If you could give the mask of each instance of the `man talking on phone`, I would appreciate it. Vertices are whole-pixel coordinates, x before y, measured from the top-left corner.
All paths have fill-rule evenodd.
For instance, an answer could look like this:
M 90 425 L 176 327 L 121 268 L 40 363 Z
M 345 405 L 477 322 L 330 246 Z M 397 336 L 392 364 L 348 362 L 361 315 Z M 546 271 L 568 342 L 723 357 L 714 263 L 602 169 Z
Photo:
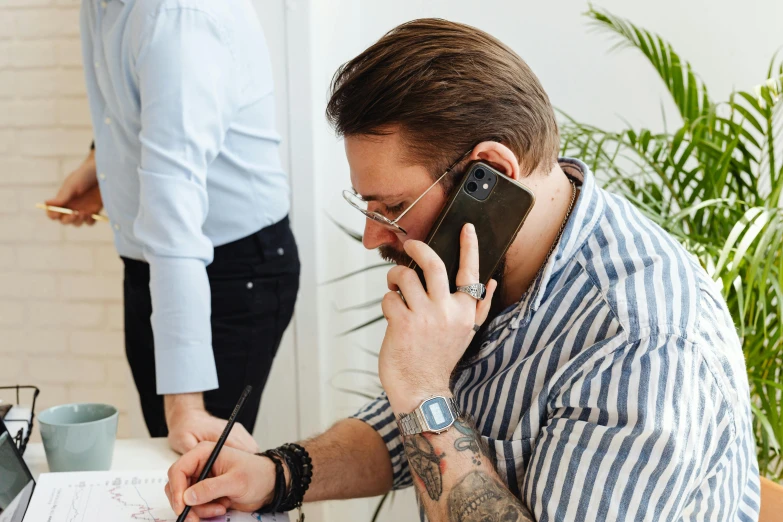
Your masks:
M 415 486 L 422 518 L 435 522 L 563 520 L 756 520 L 758 513 L 758 478 L 748 385 L 740 343 L 723 299 L 704 270 L 678 243 L 626 201 L 601 189 L 587 166 L 575 159 L 558 159 L 559 139 L 555 117 L 546 93 L 532 71 L 513 51 L 491 36 L 470 26 L 427 18 L 400 25 L 336 72 L 326 114 L 344 140 L 354 191 L 365 204 L 364 245 L 398 264 L 388 272 L 388 293 L 381 304 L 388 323 L 379 358 L 379 374 L 385 393 L 353 416 L 312 439 L 255 455 L 224 448 L 210 479 L 191 486 L 213 448 L 208 442 L 187 453 L 170 469 L 167 493 L 177 513 L 188 503 L 200 517 L 222 514 L 228 506 L 246 510 L 290 510 L 303 502 L 377 495 L 399 488 Z M 451 293 L 443 261 L 423 242 L 454 188 L 473 161 L 481 161 L 532 190 L 537 201 L 486 290 L 478 279 L 482 256 L 472 224 L 461 229 L 457 292 Z M 424 270 L 426 290 L 409 264 L 412 259 Z
M 46 203 L 79 211 L 77 215 L 48 214 L 68 225 L 93 224 L 92 215 L 105 207 L 124 268 L 125 347 L 148 430 L 153 437 L 167 437 L 173 449 L 183 453 L 204 440 L 218 441 L 239 395 L 248 383 L 255 388 L 227 443 L 248 450 L 258 449 L 251 434 L 266 381 L 283 333 L 291 318 L 299 284 L 299 257 L 287 216 L 289 209 L 288 179 L 279 159 L 271 63 L 261 27 L 249 0 L 206 2 L 195 0 L 83 0 L 81 14 L 82 49 L 95 144 L 85 162 L 68 176 L 56 197 Z

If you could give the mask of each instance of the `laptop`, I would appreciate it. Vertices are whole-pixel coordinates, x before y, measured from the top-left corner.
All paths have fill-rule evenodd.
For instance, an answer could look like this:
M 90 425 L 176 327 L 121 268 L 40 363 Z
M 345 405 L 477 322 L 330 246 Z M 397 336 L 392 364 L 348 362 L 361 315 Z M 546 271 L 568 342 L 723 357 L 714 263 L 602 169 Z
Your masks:
M 14 439 L 0 418 L 0 522 L 19 522 L 23 521 L 35 487 L 35 482 L 29 469 L 19 453 Z

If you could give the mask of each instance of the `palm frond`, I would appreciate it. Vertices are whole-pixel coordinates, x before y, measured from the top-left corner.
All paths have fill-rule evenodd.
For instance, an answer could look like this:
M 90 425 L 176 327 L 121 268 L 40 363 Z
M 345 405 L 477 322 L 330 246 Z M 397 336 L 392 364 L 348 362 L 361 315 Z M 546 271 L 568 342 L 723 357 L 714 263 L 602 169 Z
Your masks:
M 561 112 L 562 154 L 580 158 L 593 168 L 605 188 L 623 195 L 651 219 L 667 230 L 698 258 L 709 274 L 719 283 L 742 342 L 750 386 L 759 464 L 762 473 L 774 480 L 783 479 L 783 309 L 783 100 L 783 64 L 773 59 L 765 77 L 755 89 L 735 91 L 726 102 L 712 103 L 706 87 L 689 66 L 662 38 L 592 5 L 586 14 L 597 27 L 619 38 L 618 45 L 637 48 L 661 76 L 682 116 L 683 125 L 659 134 L 629 125 L 622 132 L 611 132 L 577 121 Z
M 351 229 L 335 220 L 331 215 L 327 215 L 331 222 L 347 235 L 356 241 L 360 243 L 362 242 L 363 238 L 362 234 Z
M 378 316 L 373 318 L 360 324 L 340 333 L 339 336 L 346 336 L 352 333 L 354 333 L 372 325 L 386 319 L 382 314 Z
M 689 63 L 681 59 L 672 46 L 658 35 L 642 29 L 625 19 L 616 16 L 607 11 L 590 5 L 585 15 L 590 18 L 596 27 L 612 31 L 619 39 L 615 47 L 631 47 L 639 50 L 653 66 L 663 81 L 677 106 L 684 122 L 694 121 L 708 112 L 712 104 L 706 86 L 693 71 Z
M 380 268 L 393 266 L 391 263 L 384 262 L 382 263 L 378 263 L 364 267 L 350 272 L 329 280 L 320 284 L 327 285 L 342 281 L 363 273 Z

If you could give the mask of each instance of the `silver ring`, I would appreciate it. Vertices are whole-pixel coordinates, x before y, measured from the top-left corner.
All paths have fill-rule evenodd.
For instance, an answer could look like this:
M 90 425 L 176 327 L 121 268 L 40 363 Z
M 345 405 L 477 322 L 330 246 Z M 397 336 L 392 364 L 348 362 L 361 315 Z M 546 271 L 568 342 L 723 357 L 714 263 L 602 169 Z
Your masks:
M 481 283 L 475 283 L 470 285 L 458 286 L 456 289 L 457 292 L 462 292 L 467 294 L 477 300 L 483 300 L 486 295 L 486 286 Z
M 473 331 L 477 333 L 480 329 L 481 328 L 479 324 L 474 323 L 473 327 Z

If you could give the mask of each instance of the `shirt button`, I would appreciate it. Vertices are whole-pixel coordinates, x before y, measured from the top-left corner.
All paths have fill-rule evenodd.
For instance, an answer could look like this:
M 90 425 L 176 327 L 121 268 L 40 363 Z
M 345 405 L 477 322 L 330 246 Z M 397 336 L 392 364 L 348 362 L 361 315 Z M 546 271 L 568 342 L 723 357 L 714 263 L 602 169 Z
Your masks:
M 96 61 L 95 63 L 94 61 L 94 67 L 97 69 L 101 68 L 100 67 L 100 63 Z
M 253 282 L 247 282 L 246 286 L 247 288 L 248 289 L 252 289 L 254 285 Z
M 105 9 L 107 7 L 107 3 L 106 1 L 102 1 L 101 3 L 101 7 Z
M 278 255 L 280 256 L 284 255 L 285 252 L 283 248 L 278 248 L 277 251 Z
M 117 231 L 121 230 L 120 229 L 120 225 L 118 223 L 114 223 L 113 226 L 113 228 Z
M 106 175 L 104 173 L 100 173 L 98 176 L 100 180 L 104 180 L 106 179 Z
M 104 121 L 106 125 L 110 125 L 111 123 L 111 118 L 107 117 L 106 117 Z

